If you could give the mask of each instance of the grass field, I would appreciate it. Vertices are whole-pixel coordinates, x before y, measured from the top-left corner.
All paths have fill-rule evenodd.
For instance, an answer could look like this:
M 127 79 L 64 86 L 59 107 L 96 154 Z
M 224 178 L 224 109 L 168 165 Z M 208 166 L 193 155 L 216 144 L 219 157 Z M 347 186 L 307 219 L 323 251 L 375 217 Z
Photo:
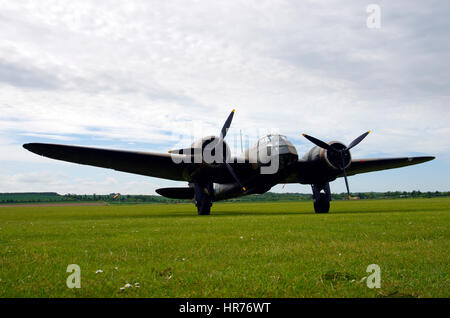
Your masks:
M 339 201 L 333 202 L 331 214 L 313 214 L 312 202 L 246 203 L 218 203 L 214 205 L 211 216 L 197 216 L 193 204 L 176 204 L 52 207 L 0 207 L 0 297 L 446 297 L 450 296 L 449 272 L 450 268 L 450 198 L 431 199 Z M 360 279 L 368 275 L 365 268 L 372 263 L 381 266 L 381 289 L 370 289 Z M 78 264 L 81 269 L 81 289 L 66 288 L 66 269 L 69 264 Z M 139 283 L 140 287 L 121 289 L 126 283 Z M 100 269 L 104 272 L 95 274 Z

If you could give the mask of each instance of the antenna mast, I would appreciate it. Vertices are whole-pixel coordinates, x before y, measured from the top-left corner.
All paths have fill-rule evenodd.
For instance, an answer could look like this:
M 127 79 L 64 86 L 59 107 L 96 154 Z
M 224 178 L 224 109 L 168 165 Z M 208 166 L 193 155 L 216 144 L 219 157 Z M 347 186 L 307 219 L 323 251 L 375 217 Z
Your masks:
M 241 149 L 241 153 L 243 153 L 243 149 L 242 136 L 242 131 L 240 128 L 240 141 Z

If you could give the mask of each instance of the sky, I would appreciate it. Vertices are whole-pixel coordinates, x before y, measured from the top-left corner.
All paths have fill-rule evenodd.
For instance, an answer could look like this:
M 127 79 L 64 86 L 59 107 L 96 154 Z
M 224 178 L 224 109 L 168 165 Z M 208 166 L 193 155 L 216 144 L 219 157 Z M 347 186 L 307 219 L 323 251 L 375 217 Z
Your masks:
M 338 140 L 347 144 L 368 129 L 373 132 L 351 152 L 354 158 L 434 155 L 437 159 L 422 165 L 349 177 L 351 191 L 448 191 L 450 176 L 450 18 L 450 3 L 443 1 L 238 1 L 44 1 L 0 1 L 0 192 L 51 191 L 62 193 L 108 193 L 155 194 L 155 188 L 186 185 L 181 183 L 57 161 L 35 155 L 22 148 L 23 143 L 42 142 L 158 152 L 189 146 L 193 138 L 213 134 L 217 136 L 231 109 L 237 110 L 227 140 L 236 154 L 240 151 L 239 135 L 242 130 L 245 145 L 268 132 L 280 132 L 296 146 L 300 156 L 314 146 L 300 135 L 306 133 L 326 141 Z M 271 188 L 277 192 L 310 192 L 310 186 L 292 184 Z M 373 13 L 366 10 L 370 3 L 379 6 L 379 27 L 367 24 Z M 339 179 L 331 184 L 332 192 L 345 192 L 344 180 Z

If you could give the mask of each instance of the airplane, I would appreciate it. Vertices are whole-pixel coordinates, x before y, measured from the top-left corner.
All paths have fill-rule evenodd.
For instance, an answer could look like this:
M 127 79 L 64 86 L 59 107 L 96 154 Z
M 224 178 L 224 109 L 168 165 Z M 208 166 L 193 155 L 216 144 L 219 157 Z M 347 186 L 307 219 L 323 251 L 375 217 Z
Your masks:
M 371 131 L 366 132 L 354 140 L 347 146 L 337 141 L 325 142 L 306 134 L 302 135 L 315 146 L 300 158 L 294 146 L 285 136 L 278 134 L 271 134 L 264 136 L 238 156 L 232 157 L 228 146 L 224 139 L 231 124 L 235 111 L 234 109 L 225 121 L 219 136 L 208 136 L 195 141 L 189 148 L 172 150 L 168 154 L 158 153 L 129 151 L 43 143 L 29 143 L 22 145 L 25 149 L 42 156 L 63 161 L 112 169 L 124 172 L 177 181 L 184 181 L 189 184 L 185 187 L 173 187 L 156 189 L 156 193 L 169 198 L 194 200 L 199 215 L 210 215 L 211 207 L 214 202 L 252 194 L 263 194 L 278 184 L 290 184 L 294 183 L 309 184 L 312 188 L 315 213 L 328 213 L 330 208 L 331 194 L 330 183 L 339 177 L 344 177 L 348 198 L 351 199 L 348 181 L 348 177 L 357 174 L 403 167 L 426 162 L 436 158 L 432 156 L 389 158 L 352 159 L 350 150 L 361 142 Z M 274 161 L 276 163 L 274 171 L 269 171 Z

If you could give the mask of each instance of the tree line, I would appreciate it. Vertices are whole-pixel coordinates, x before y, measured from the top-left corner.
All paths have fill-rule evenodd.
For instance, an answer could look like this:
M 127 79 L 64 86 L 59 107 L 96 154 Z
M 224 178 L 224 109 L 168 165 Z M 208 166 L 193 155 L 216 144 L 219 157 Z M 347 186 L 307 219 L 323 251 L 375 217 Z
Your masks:
M 24 193 L 0 193 L 0 204 L 15 203 L 24 203 L 79 202 L 107 202 L 111 204 L 136 203 L 178 203 L 185 202 L 188 200 L 179 200 L 166 198 L 158 195 L 134 195 L 130 194 L 118 195 L 114 193 L 104 195 L 100 194 L 67 194 L 61 195 L 55 192 L 28 192 Z M 422 192 L 417 190 L 409 192 L 404 191 L 372 192 L 362 192 L 352 193 L 352 199 L 390 199 L 417 198 L 450 197 L 450 191 L 444 192 L 437 191 L 431 192 Z M 268 193 L 251 195 L 228 200 L 233 202 L 282 201 L 312 201 L 312 194 L 296 193 L 282 193 L 266 192 Z M 347 199 L 347 193 L 332 193 L 332 200 L 342 200 Z

